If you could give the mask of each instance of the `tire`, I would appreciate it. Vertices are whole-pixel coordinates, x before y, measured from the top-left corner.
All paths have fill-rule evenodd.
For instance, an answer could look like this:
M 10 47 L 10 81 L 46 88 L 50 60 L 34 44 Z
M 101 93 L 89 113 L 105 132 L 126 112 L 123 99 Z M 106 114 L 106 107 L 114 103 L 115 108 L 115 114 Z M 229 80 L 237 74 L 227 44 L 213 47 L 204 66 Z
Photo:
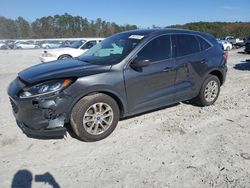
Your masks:
M 226 51 L 230 51 L 230 47 L 228 46 L 226 49 Z
M 120 111 L 118 106 L 115 100 L 109 96 L 104 94 L 100 93 L 84 97 L 76 103 L 72 110 L 71 115 L 70 122 L 72 129 L 79 139 L 90 142 L 100 140 L 105 138 L 111 134 L 117 125 L 119 120 L 120 115 Z
M 58 57 L 58 60 L 67 59 L 72 58 L 72 56 L 68 55 L 62 55 Z
M 199 106 L 208 106 L 214 104 L 218 97 L 220 92 L 220 82 L 217 76 L 211 75 L 209 74 L 202 85 L 202 86 L 199 93 L 197 97 L 193 99 L 193 102 Z M 208 88 L 211 86 L 212 87 L 216 87 L 217 84 L 217 90 L 211 90 L 212 91 L 210 92 L 207 91 L 210 91 Z M 208 95 L 212 93 L 211 92 L 214 93 L 215 94 L 210 95 Z M 215 85 L 211 85 L 212 83 Z M 211 96 L 211 98 L 208 97 Z

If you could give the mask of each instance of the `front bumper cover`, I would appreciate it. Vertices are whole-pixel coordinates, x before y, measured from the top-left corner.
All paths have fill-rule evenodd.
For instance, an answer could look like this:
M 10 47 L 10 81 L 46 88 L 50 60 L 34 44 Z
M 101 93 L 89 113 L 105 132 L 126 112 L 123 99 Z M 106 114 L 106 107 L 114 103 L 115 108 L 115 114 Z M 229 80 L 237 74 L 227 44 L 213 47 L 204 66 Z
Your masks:
M 20 122 L 17 121 L 17 124 L 19 127 L 27 137 L 34 138 L 42 139 L 57 138 L 63 138 L 66 134 L 66 128 L 64 127 L 60 127 L 52 129 L 37 130 L 33 130 L 28 127 L 24 124 Z
M 10 101 L 12 108 L 13 113 L 16 119 L 18 125 L 22 130 L 28 137 L 39 138 L 53 138 L 64 137 L 66 134 L 66 129 L 65 124 L 67 123 L 69 111 L 73 98 L 63 92 L 58 93 L 51 95 L 45 96 L 31 97 L 33 98 L 20 99 L 18 96 L 21 86 L 20 88 L 19 80 L 14 80 L 10 85 L 8 89 L 8 93 L 10 97 Z

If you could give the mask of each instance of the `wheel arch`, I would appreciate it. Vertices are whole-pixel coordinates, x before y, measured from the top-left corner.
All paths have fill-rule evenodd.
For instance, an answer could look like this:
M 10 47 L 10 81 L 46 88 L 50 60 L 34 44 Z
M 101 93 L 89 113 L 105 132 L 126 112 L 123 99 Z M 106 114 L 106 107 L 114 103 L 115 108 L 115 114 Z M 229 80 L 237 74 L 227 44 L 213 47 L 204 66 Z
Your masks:
M 213 70 L 208 73 L 209 74 L 219 77 L 218 78 L 220 82 L 221 87 L 222 86 L 224 82 L 224 77 L 221 71 L 219 70 Z
M 80 100 L 84 97 L 92 95 L 99 93 L 105 94 L 109 96 L 115 100 L 119 108 L 120 112 L 120 118 L 122 118 L 126 115 L 127 111 L 127 109 L 124 99 L 115 92 L 108 90 L 95 90 L 97 91 L 92 91 L 85 93 L 82 95 L 76 98 L 72 104 L 70 108 L 68 117 L 66 118 L 66 122 L 68 122 L 70 118 L 70 114 L 72 113 L 72 110 L 75 105 Z
M 57 60 L 58 60 L 63 56 L 69 56 L 71 59 L 73 56 L 69 54 L 62 54 L 58 56 Z
M 125 105 L 123 101 L 122 103 L 122 99 L 119 97 L 118 96 L 118 95 L 112 92 L 108 91 L 99 91 L 97 92 L 90 93 L 87 95 L 91 95 L 95 93 L 101 93 L 109 96 L 115 100 L 119 108 L 120 112 L 120 117 L 123 117 L 124 115 L 125 109 Z

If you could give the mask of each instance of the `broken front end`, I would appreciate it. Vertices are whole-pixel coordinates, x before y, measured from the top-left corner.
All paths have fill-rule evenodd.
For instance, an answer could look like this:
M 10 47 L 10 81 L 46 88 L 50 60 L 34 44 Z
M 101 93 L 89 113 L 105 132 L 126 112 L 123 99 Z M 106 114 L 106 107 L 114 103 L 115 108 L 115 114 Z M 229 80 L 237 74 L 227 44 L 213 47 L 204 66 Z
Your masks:
M 39 138 L 60 138 L 67 134 L 66 133 L 65 121 L 67 117 L 68 112 L 72 103 L 73 98 L 62 91 L 74 81 L 70 79 L 53 80 L 37 84 L 33 86 L 27 86 L 24 82 L 17 78 L 9 85 L 8 92 L 12 109 L 18 125 L 22 130 L 28 137 Z

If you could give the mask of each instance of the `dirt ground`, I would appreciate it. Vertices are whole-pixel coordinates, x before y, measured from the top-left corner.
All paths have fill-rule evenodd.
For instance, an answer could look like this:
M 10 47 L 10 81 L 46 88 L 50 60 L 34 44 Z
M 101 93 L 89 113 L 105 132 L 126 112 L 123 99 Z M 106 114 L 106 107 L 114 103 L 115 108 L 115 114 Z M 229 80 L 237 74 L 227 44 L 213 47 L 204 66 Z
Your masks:
M 0 158 L 0 187 L 37 187 L 129 187 L 219 187 L 250 187 L 250 62 L 245 62 L 250 56 L 242 53 L 243 49 L 229 51 L 227 82 L 221 89 L 221 93 L 215 105 L 203 108 L 181 103 L 174 106 L 121 121 L 114 132 L 107 138 L 101 141 L 92 143 L 82 142 L 68 135 L 65 139 L 53 140 L 40 140 L 27 138 L 16 125 L 6 91 L 8 85 L 16 76 L 18 72 L 27 67 L 39 63 L 39 54 L 43 50 L 0 50 Z

